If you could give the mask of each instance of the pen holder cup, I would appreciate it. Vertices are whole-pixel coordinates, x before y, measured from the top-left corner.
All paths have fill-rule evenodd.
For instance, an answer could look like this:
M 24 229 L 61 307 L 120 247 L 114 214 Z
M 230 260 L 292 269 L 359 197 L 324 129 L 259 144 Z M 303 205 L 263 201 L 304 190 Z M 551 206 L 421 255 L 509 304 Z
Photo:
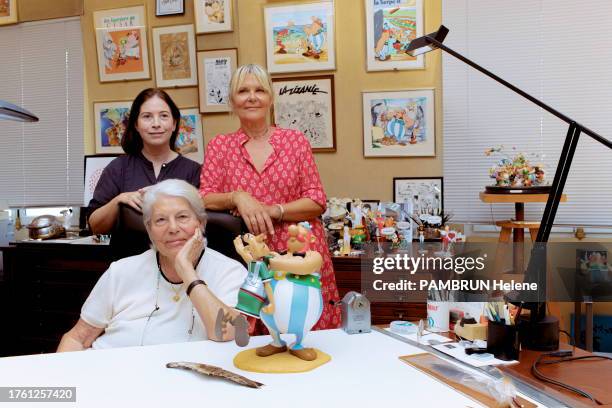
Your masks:
M 506 325 L 503 319 L 501 322 L 489 321 L 487 329 L 487 352 L 491 353 L 497 358 L 504 361 L 517 360 L 519 359 L 520 346 L 518 329 L 516 325 Z

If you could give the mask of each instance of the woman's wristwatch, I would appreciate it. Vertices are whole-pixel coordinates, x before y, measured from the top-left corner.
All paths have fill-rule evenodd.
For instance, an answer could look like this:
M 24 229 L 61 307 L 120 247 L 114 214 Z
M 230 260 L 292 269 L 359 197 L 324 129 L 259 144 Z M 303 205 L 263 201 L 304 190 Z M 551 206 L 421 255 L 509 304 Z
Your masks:
M 207 286 L 205 282 L 202 280 L 198 279 L 193 281 L 187 286 L 186 293 L 189 298 L 191 292 L 194 288 L 195 287 L 201 284 L 202 285 Z

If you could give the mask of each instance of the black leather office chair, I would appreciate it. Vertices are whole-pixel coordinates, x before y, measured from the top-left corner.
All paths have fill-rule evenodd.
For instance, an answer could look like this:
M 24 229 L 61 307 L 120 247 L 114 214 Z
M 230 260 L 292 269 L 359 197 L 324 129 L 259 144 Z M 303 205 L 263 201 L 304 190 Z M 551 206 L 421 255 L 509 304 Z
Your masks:
M 140 212 L 125 204 L 119 204 L 119 217 L 110 244 L 112 255 L 115 260 L 139 254 L 150 248 L 150 241 Z M 207 240 L 207 246 L 229 257 L 244 263 L 242 259 L 236 252 L 233 243 L 235 237 L 247 231 L 246 226 L 241 218 L 233 216 L 229 213 L 213 211 L 207 211 L 207 223 L 205 233 Z

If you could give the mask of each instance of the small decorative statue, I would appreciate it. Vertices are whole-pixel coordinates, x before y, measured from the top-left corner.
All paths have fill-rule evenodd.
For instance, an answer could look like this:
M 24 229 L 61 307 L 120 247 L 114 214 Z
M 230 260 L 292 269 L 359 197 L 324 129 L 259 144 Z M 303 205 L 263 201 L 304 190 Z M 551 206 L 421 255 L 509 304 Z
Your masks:
M 255 236 L 249 233 L 234 239 L 234 245 L 237 252 L 247 264 L 248 268 L 248 274 L 238 294 L 238 303 L 236 307 L 241 313 L 258 318 L 263 307 L 270 314 L 274 309 L 274 300 L 270 282 L 273 277 L 273 273 L 269 268 L 269 260 L 276 254 L 270 250 L 265 242 L 265 233 Z M 264 307 L 264 302 L 268 299 L 268 304 Z M 243 241 L 248 245 L 244 246 Z
M 302 340 L 320 318 L 323 307 L 319 271 L 323 263 L 322 255 L 310 249 L 315 238 L 307 221 L 296 225 L 291 225 L 288 230 L 287 253 L 282 255 L 269 251 L 263 240 L 263 236 L 252 237 L 249 233 L 242 238 L 238 237 L 234 242 L 237 251 L 249 264 L 249 275 L 240 291 L 238 310 L 253 316 L 257 310 L 259 316 L 268 329 L 273 339 L 272 343 L 256 349 L 257 356 L 264 357 L 287 351 L 286 343 L 281 339 L 280 334 L 294 334 L 297 340 L 289 347 L 289 353 L 303 360 L 310 361 L 317 359 L 317 352 L 313 349 L 303 347 Z M 260 276 L 264 291 L 258 283 L 253 290 L 248 279 L 257 280 L 255 275 Z M 267 266 L 259 264 L 257 273 L 251 271 L 251 262 L 261 262 Z M 241 240 L 245 240 L 249 245 L 245 248 Z M 261 261 L 252 261 L 257 256 Z M 268 303 L 263 307 L 266 298 Z

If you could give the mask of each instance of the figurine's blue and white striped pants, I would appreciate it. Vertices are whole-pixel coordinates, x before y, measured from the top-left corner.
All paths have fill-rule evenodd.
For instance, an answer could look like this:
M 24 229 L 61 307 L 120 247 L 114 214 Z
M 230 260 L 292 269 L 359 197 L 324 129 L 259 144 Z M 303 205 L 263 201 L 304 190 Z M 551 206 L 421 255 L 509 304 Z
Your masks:
M 277 347 L 281 347 L 287 344 L 279 337 L 281 333 L 295 334 L 296 338 L 296 342 L 289 347 L 294 350 L 303 349 L 302 342 L 305 336 L 318 321 L 323 311 L 323 302 L 321 290 L 316 288 L 292 282 L 286 279 L 277 280 L 273 278 L 270 283 L 273 291 L 275 312 L 271 315 L 260 311 L 260 318 L 268 329 L 273 338 L 273 345 Z

